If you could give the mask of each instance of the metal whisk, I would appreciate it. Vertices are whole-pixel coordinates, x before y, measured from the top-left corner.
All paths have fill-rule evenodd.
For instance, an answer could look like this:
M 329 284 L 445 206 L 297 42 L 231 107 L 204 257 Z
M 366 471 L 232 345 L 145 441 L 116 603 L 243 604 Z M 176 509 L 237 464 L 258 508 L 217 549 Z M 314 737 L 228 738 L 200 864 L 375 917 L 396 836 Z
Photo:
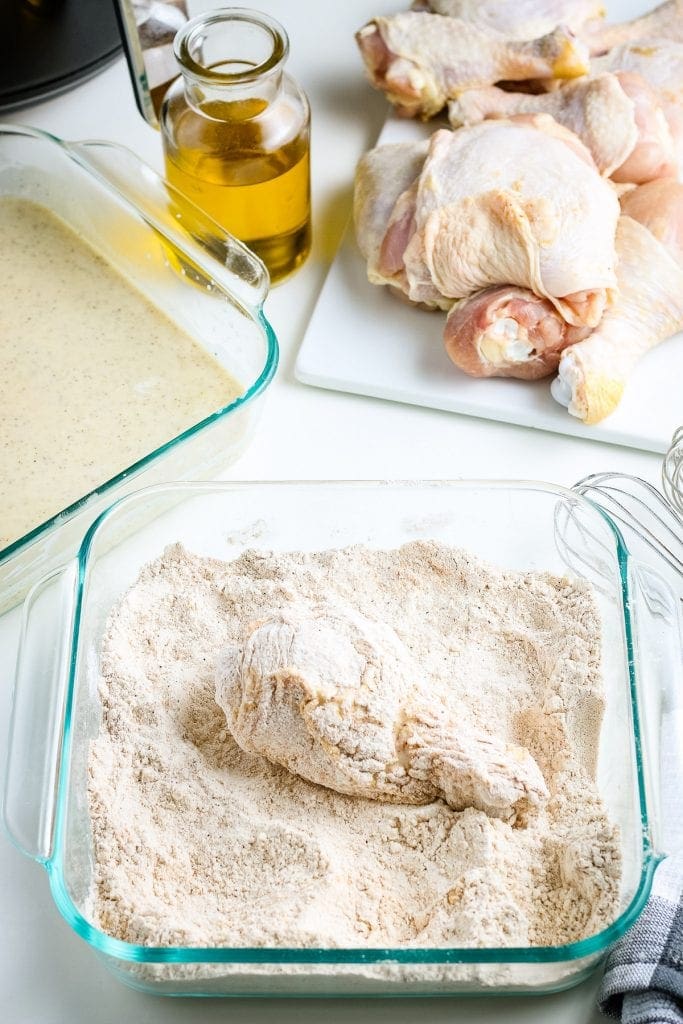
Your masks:
M 665 457 L 662 469 L 662 479 L 664 492 L 672 506 L 683 516 L 683 425 L 676 430 L 673 437 L 672 443 Z
M 619 524 L 629 548 L 636 553 L 643 543 L 683 579 L 683 425 L 675 433 L 663 463 L 662 472 L 663 494 L 655 487 L 638 477 L 617 473 L 600 473 L 589 476 L 575 484 L 572 490 L 590 499 L 600 506 Z

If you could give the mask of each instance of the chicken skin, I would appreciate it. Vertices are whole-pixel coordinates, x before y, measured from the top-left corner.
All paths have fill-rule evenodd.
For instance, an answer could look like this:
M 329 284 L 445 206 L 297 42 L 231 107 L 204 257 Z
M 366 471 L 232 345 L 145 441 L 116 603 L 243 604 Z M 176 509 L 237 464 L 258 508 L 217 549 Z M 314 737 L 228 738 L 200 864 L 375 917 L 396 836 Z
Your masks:
M 622 44 L 658 37 L 672 41 L 683 42 L 683 0 L 667 0 L 641 17 L 626 22 L 611 24 L 597 22 L 589 24 L 582 34 L 593 55 L 603 54 Z
M 483 87 L 504 79 L 512 81 L 531 79 L 570 79 L 588 72 L 588 55 L 585 46 L 562 26 L 535 41 L 513 41 L 498 33 L 470 22 L 429 13 L 411 11 L 388 17 L 376 17 L 355 35 L 371 84 L 384 92 L 402 115 L 428 119 L 443 109 L 449 99 L 454 98 L 467 89 Z
M 414 9 L 427 9 L 438 14 L 462 19 L 493 30 L 515 40 L 531 40 L 552 32 L 558 25 L 562 25 L 577 33 L 588 23 L 593 27 L 593 19 L 601 19 L 604 14 L 604 7 L 601 0 L 506 0 L 423 0 L 413 4 Z M 599 21 L 595 21 L 595 30 L 599 28 Z
M 600 176 L 589 153 L 576 137 L 543 114 L 517 120 L 494 120 L 454 132 L 439 129 L 431 138 L 428 155 L 416 184 L 397 201 L 383 243 L 383 252 L 402 253 L 408 296 L 412 301 L 433 301 L 435 294 L 458 300 L 493 284 L 513 284 L 527 289 L 548 300 L 572 326 L 596 326 L 616 283 L 614 235 L 620 208 L 613 187 Z
M 366 261 L 368 281 L 377 285 L 388 285 L 400 294 L 405 294 L 408 287 L 402 258 L 405 242 L 401 247 L 394 235 L 394 246 L 399 245 L 395 253 L 385 242 L 387 227 L 400 197 L 413 189 L 425 161 L 429 145 L 428 141 L 412 143 L 398 143 L 379 146 L 365 154 L 359 162 L 356 173 L 353 210 L 357 244 Z M 452 302 L 435 293 L 432 305 L 449 309 Z M 403 208 L 408 209 L 408 201 L 403 199 Z M 409 232 L 412 221 L 406 226 Z
M 592 68 L 597 72 L 610 71 L 618 74 L 623 83 L 626 74 L 632 79 L 645 80 L 655 93 L 672 137 L 678 175 L 683 169 L 683 41 L 658 38 L 648 39 L 638 43 L 627 43 L 616 47 L 603 56 L 592 61 Z
M 619 290 L 616 300 L 596 331 L 587 338 L 562 353 L 558 374 L 551 387 L 553 396 L 575 416 L 589 424 L 597 423 L 614 411 L 640 358 L 653 347 L 683 328 L 683 185 L 669 179 L 644 185 L 626 194 L 622 201 L 622 212 L 617 231 L 618 270 Z
M 522 113 L 546 113 L 577 135 L 590 151 L 600 172 L 621 183 L 640 184 L 660 177 L 675 176 L 677 167 L 673 138 L 663 110 L 658 92 L 639 75 L 628 71 L 606 72 L 569 83 L 554 92 L 536 95 L 509 92 L 493 86 L 480 90 L 470 90 L 449 103 L 449 120 L 454 127 L 475 124 L 492 117 L 508 117 Z

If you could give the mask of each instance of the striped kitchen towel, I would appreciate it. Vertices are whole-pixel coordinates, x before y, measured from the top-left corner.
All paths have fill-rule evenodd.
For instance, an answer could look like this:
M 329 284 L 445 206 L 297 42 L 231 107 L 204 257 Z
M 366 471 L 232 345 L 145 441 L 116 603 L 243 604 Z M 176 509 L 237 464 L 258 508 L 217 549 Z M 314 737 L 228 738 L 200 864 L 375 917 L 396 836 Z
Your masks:
M 656 870 L 651 895 L 640 917 L 613 949 L 608 958 L 599 995 L 599 1007 L 606 1015 L 618 1019 L 624 1024 L 683 1024 L 683 857 L 679 854 L 662 862 Z

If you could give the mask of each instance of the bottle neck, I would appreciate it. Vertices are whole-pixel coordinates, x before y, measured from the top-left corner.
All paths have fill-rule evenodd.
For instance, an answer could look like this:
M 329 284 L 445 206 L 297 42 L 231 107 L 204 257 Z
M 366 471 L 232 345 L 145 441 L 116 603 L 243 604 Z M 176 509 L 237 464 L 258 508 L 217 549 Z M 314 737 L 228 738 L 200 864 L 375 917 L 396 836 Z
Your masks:
M 271 104 L 282 88 L 283 72 L 289 46 L 286 32 L 278 22 L 261 12 L 238 8 L 225 8 L 198 17 L 187 23 L 174 40 L 174 53 L 183 76 L 185 96 L 191 107 L 210 116 L 212 110 L 228 109 L 258 112 Z M 248 113 L 241 116 L 255 116 Z
M 208 77 L 200 79 L 183 71 L 183 83 L 186 100 L 190 106 L 199 112 L 211 115 L 211 110 L 219 110 L 229 104 L 232 111 L 238 111 L 241 107 L 245 117 L 255 116 L 273 103 L 282 90 L 283 74 L 281 69 L 274 73 L 246 82 L 227 84 L 223 81 L 214 83 Z

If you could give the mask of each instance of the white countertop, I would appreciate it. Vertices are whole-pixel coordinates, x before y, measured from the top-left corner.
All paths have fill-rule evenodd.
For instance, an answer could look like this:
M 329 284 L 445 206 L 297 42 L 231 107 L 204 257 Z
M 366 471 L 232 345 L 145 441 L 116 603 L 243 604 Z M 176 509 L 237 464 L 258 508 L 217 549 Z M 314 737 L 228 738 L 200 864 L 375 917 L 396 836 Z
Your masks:
M 568 485 L 594 471 L 611 470 L 634 473 L 657 483 L 660 459 L 647 453 L 413 407 L 308 388 L 293 379 L 293 365 L 305 328 L 350 212 L 353 168 L 362 151 L 372 145 L 387 111 L 383 99 L 365 83 L 353 38 L 354 31 L 373 15 L 406 6 L 381 0 L 349 0 L 332 8 L 314 0 L 259 0 L 258 6 L 283 22 L 291 37 L 290 69 L 308 92 L 313 114 L 312 168 L 314 204 L 314 248 L 305 268 L 271 294 L 265 307 L 281 343 L 281 362 L 252 447 L 229 475 L 235 479 L 338 478 L 435 478 L 492 477 L 542 479 Z M 128 1021 L 145 1024 L 223 1020 L 300 1022 L 357 1020 L 401 1024 L 419 1017 L 427 1024 L 470 1022 L 489 1024 L 504 1015 L 511 1024 L 553 1021 L 557 1024 L 585 1024 L 601 1020 L 594 1006 L 597 978 L 562 995 L 532 999 L 312 1001 L 172 1000 L 138 995 L 115 981 L 63 921 L 54 906 L 41 868 L 20 855 L 0 832 L 0 1017 L 12 1024 L 117 1024 Z M 160 170 L 161 138 L 142 121 L 135 107 L 125 65 L 122 58 L 96 78 L 64 96 L 3 118 L 43 128 L 68 139 L 103 138 L 124 143 Z M 19 625 L 18 609 L 0 619 L 0 757 L 4 758 L 5 732 Z M 629 3 L 634 13 L 646 5 Z M 372 324 L 368 325 L 368 344 L 372 345 Z

